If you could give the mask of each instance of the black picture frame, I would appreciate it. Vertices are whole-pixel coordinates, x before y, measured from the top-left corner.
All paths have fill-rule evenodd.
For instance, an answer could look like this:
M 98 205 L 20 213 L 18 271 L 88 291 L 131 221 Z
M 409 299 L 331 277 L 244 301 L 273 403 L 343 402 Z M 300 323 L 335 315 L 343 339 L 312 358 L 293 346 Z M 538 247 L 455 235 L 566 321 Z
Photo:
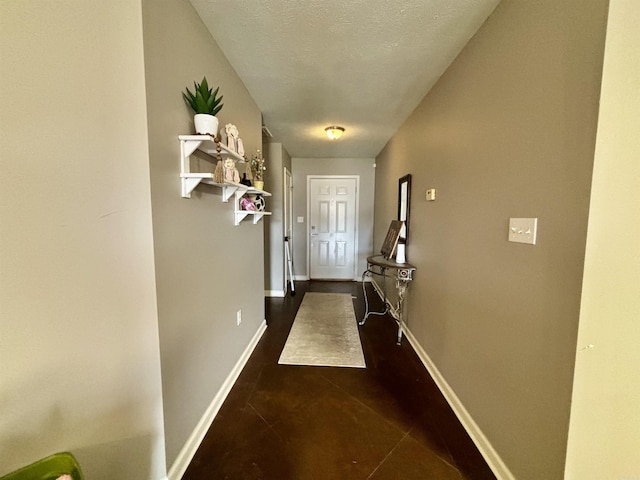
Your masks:
M 398 186 L 398 220 L 404 222 L 404 227 L 400 233 L 399 242 L 406 244 L 409 235 L 410 217 L 411 184 L 412 174 L 407 174 L 399 179 Z

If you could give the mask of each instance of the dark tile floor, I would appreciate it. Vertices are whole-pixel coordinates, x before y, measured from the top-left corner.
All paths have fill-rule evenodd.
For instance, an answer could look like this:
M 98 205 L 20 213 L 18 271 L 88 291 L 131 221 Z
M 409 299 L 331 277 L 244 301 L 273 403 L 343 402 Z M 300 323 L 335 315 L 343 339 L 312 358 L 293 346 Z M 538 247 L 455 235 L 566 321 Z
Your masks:
M 367 369 L 288 366 L 277 363 L 297 310 L 306 291 L 349 293 L 353 294 L 356 318 L 362 318 L 364 310 L 362 284 L 354 282 L 296 282 L 296 296 L 266 299 L 267 329 L 213 423 L 183 478 L 187 480 L 231 479 L 299 480 L 474 479 L 496 479 L 406 339 L 396 346 L 396 323 L 389 317 L 373 316 L 359 329 L 367 365 Z M 381 308 L 381 303 L 372 292 L 373 308 Z

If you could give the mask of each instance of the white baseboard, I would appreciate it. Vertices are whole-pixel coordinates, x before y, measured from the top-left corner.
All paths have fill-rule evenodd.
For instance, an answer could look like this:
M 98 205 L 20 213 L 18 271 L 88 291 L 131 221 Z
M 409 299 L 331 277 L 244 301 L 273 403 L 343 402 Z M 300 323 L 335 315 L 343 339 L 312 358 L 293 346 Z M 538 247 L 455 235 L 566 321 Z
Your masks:
M 173 463 L 168 473 L 168 480 L 180 480 L 184 474 L 188 466 L 205 436 L 222 405 L 263 334 L 267 327 L 266 320 L 263 320 L 254 336 L 240 357 L 227 378 L 203 415 Z
M 404 331 L 406 337 L 409 341 L 452 409 L 493 472 L 499 480 L 515 480 L 515 476 L 512 474 L 462 403 L 428 355 L 417 341 L 409 329 L 405 326 Z
M 306 275 L 293 275 L 294 281 L 308 281 L 309 279 L 310 278 Z
M 265 296 L 268 297 L 285 297 L 286 292 L 283 290 L 265 290 Z

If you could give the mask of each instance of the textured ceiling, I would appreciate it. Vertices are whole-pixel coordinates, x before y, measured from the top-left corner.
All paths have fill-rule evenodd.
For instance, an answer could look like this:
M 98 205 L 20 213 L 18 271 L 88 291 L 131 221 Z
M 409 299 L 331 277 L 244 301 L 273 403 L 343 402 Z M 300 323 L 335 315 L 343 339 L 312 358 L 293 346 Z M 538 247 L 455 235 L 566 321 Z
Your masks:
M 372 157 L 376 156 L 498 4 L 499 0 L 206 0 L 190 0 L 198 13 L 262 111 L 265 125 L 293 157 Z M 347 130 L 341 140 L 327 140 L 324 127 L 338 124 Z

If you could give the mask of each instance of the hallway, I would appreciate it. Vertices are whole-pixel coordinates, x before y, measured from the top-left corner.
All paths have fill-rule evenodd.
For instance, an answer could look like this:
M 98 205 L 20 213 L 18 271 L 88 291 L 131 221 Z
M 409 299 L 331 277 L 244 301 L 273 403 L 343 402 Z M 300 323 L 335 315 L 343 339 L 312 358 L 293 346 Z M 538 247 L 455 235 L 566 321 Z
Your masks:
M 217 416 L 185 474 L 183 480 L 228 479 L 303 480 L 418 479 L 459 480 L 468 479 L 487 480 L 495 478 L 405 338 L 400 348 L 395 345 L 396 325 L 390 317 L 371 317 L 365 326 L 359 327 L 367 369 L 286 366 L 276 364 L 305 291 L 350 293 L 357 298 L 354 303 L 357 319 L 363 318 L 364 302 L 361 282 L 296 282 L 296 297 L 266 298 L 267 329 Z M 375 293 L 370 293 L 374 309 L 382 305 Z

